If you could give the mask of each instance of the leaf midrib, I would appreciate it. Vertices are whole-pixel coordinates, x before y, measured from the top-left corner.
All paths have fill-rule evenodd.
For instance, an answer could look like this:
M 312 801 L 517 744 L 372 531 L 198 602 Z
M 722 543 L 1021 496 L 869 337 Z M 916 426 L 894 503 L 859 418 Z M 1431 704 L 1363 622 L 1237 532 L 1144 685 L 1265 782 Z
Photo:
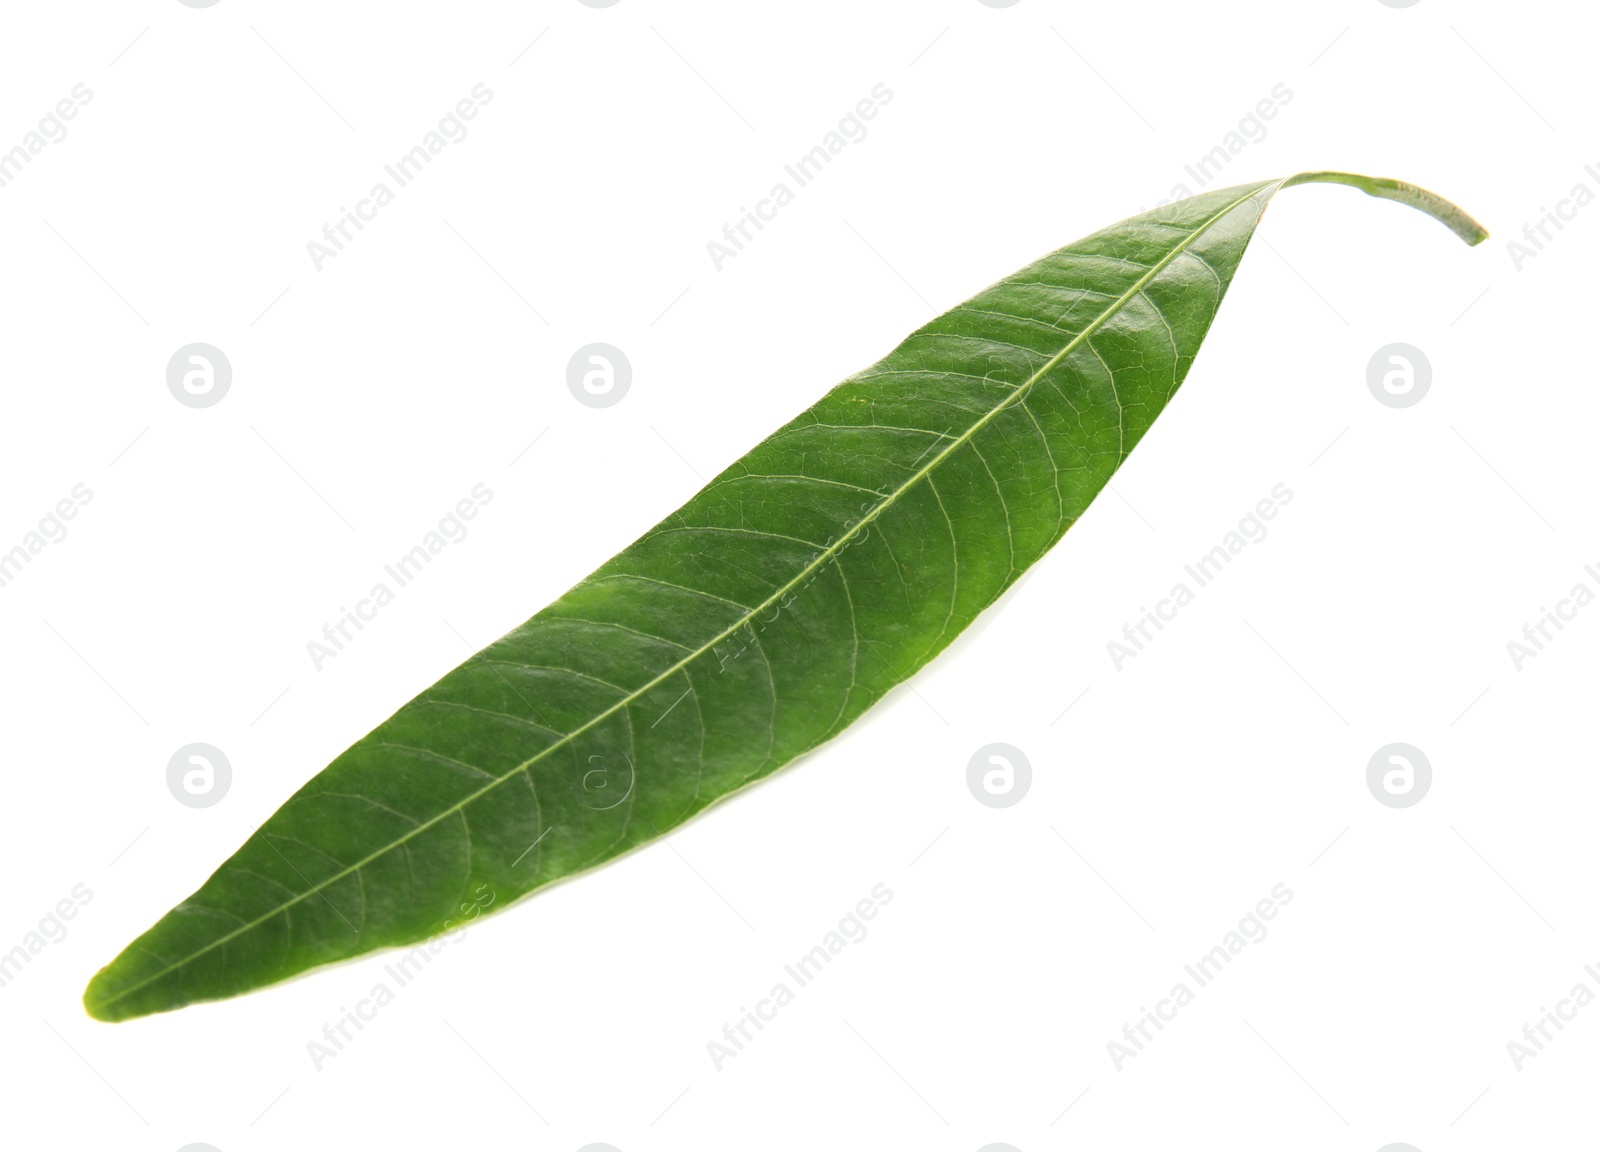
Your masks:
M 744 627 L 843 550 L 844 545 L 938 467 L 953 452 L 971 441 L 974 436 L 1004 411 L 1020 401 L 1035 384 L 1130 301 L 1222 218 L 1275 183 L 1269 181 L 1258 185 L 1202 221 L 1185 238 L 1107 306 L 1046 363 L 860 519 L 792 579 L 713 638 L 582 725 L 538 751 L 535 755 L 387 844 L 280 905 L 96 1004 L 103 1008 L 164 977 L 281 914 L 302 901 L 325 890 L 456 813 L 500 785 L 529 770 L 537 762 L 631 704 Z

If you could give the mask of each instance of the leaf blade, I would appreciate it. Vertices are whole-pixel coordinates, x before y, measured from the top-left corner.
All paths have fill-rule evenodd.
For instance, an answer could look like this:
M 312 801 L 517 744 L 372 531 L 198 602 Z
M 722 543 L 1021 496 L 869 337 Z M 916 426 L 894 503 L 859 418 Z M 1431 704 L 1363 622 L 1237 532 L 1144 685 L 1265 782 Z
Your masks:
M 1452 205 L 1413 186 L 1334 172 L 1215 191 L 1118 224 L 1050 254 L 920 328 L 879 363 L 851 377 L 708 484 L 684 506 L 528 622 L 452 670 L 310 780 L 201 887 L 93 978 L 83 998 L 91 1016 L 113 1021 L 236 994 L 378 948 L 416 944 L 460 919 L 499 907 L 637 847 L 829 739 L 941 651 L 1079 518 L 1182 384 L 1266 205 L 1279 188 L 1298 182 L 1344 182 L 1430 212 L 1471 243 L 1483 231 Z

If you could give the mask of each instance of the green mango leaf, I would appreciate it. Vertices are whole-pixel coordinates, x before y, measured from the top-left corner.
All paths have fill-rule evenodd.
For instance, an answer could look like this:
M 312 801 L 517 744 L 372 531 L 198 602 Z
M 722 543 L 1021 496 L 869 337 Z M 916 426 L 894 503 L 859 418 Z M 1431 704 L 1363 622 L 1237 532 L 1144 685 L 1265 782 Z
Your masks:
M 235 995 L 377 949 L 415 944 L 479 914 L 489 892 L 495 908 L 634 849 L 830 739 L 936 655 L 1068 531 L 1124 461 L 1183 381 L 1268 202 L 1282 188 L 1308 182 L 1338 182 L 1422 209 L 1474 245 L 1487 233 L 1454 205 L 1406 183 L 1325 172 L 1214 191 L 1131 218 L 1049 255 L 920 328 L 879 363 L 845 381 L 726 470 L 681 508 L 532 619 L 465 661 L 346 751 L 294 795 L 207 880 L 93 978 L 83 998 L 90 1015 L 111 1022 Z

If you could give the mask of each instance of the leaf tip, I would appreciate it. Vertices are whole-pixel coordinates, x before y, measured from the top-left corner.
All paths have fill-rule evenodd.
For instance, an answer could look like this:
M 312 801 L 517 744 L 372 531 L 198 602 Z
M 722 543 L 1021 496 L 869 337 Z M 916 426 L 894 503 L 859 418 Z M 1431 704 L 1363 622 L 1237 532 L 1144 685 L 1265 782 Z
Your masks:
M 128 1010 L 114 983 L 114 970 L 118 963 L 114 961 L 95 973 L 86 986 L 82 996 L 82 1005 L 87 1015 L 95 1020 L 108 1023 L 118 1022 L 140 1013 Z
M 86 987 L 82 997 L 83 1008 L 88 1016 L 98 1021 L 105 1022 L 114 1022 L 119 1019 L 109 1008 L 103 996 L 97 994 L 98 974 Z

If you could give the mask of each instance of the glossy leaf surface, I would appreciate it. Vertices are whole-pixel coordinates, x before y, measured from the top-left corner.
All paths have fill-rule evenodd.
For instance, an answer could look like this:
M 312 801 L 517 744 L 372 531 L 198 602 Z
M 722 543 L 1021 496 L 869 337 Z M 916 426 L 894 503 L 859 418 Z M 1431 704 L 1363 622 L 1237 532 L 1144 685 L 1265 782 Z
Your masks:
M 1311 181 L 1346 183 L 1424 209 L 1473 244 L 1485 235 L 1467 216 L 1431 194 L 1398 182 L 1322 173 L 1207 193 L 1122 222 L 1047 256 L 922 327 L 880 362 L 850 378 L 735 463 L 677 511 L 557 601 L 444 676 L 310 780 L 201 886 L 94 977 L 84 997 L 91 1015 L 113 1021 L 237 994 L 376 949 L 415 944 L 472 915 L 482 892 L 493 892 L 496 911 L 531 891 L 627 852 L 830 739 L 944 648 L 1073 526 L 1182 384 L 1269 199 L 1284 186 Z

